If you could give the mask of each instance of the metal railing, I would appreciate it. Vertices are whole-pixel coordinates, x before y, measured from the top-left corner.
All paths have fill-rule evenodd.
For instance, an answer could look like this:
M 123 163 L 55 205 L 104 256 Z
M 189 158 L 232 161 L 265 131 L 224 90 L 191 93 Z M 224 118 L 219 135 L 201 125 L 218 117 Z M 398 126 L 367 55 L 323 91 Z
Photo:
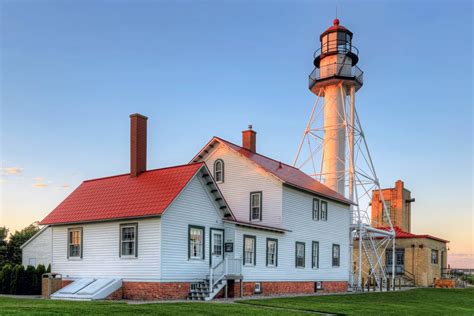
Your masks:
M 227 257 L 222 260 L 215 265 L 210 268 L 209 279 L 210 290 L 212 291 L 215 285 L 220 281 L 227 275 L 241 275 L 241 271 L 242 263 L 240 258 L 236 259 Z
M 312 88 L 317 81 L 332 77 L 342 77 L 354 79 L 360 84 L 363 85 L 363 71 L 359 67 L 348 64 L 342 63 L 335 63 L 318 67 L 320 68 L 315 68 L 309 76 L 309 87 Z
M 350 53 L 355 55 L 358 56 L 359 52 L 359 50 L 348 41 L 344 40 L 329 40 L 331 41 L 326 41 L 322 43 L 321 47 L 314 52 L 313 57 L 315 58 L 321 55 L 331 53 L 341 53 L 345 54 Z

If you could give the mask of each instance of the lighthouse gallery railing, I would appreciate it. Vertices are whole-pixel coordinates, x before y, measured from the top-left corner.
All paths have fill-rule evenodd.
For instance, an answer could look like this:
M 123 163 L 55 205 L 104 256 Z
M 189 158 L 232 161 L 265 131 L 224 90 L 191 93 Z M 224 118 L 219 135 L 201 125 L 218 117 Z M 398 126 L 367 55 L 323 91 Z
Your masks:
M 363 83 L 363 72 L 360 68 L 356 66 L 351 66 L 350 64 L 336 63 L 320 66 L 319 68 L 315 68 L 309 76 L 309 87 L 312 88 L 317 81 L 333 77 L 344 77 L 350 79 L 354 79 L 362 85 Z

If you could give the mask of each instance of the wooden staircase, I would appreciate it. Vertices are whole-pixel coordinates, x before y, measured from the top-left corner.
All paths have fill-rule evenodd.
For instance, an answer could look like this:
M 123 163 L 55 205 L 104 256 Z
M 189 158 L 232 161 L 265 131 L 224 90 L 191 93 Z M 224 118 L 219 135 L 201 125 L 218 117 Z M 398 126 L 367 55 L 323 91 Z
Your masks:
M 241 259 L 234 259 L 226 258 L 210 268 L 210 273 L 204 280 L 193 284 L 188 295 L 188 300 L 208 301 L 213 299 L 227 284 L 227 279 L 242 279 L 241 270 L 241 266 L 242 264 Z

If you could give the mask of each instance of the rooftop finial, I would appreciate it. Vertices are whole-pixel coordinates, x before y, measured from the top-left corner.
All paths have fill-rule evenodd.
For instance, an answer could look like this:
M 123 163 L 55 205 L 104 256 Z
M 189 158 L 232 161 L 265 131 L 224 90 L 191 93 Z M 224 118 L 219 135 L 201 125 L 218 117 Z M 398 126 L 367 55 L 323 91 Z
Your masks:
M 252 124 L 249 124 L 248 127 L 249 130 L 252 130 L 252 126 L 253 128 Z
M 333 25 L 338 26 L 340 22 L 338 18 L 337 18 L 333 20 Z

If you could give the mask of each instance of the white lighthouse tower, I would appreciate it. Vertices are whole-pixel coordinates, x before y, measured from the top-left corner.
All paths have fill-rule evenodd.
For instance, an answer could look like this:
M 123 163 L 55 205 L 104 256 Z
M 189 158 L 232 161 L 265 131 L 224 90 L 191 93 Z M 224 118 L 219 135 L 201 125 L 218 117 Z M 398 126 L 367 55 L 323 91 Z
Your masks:
M 354 103 L 354 94 L 362 85 L 362 72 L 356 65 L 359 59 L 357 49 L 352 46 L 353 33 L 340 24 L 340 20 L 334 19 L 333 25 L 320 35 L 321 47 L 315 52 L 314 65 L 316 67 L 310 77 L 310 90 L 318 96 L 324 97 L 324 140 L 323 149 L 324 155 L 322 165 L 322 179 L 327 186 L 341 194 L 345 194 L 346 148 L 346 127 L 344 118 L 345 108 L 344 100 L 346 96 L 350 96 L 351 104 Z
M 303 169 L 309 174 L 332 189 L 354 201 L 351 213 L 351 250 L 350 263 L 353 288 L 361 289 L 363 280 L 373 279 L 379 285 L 388 284 L 387 280 L 391 278 L 393 283 L 395 273 L 394 266 L 386 267 L 383 258 L 386 248 L 395 246 L 394 231 L 382 194 L 380 194 L 384 208 L 384 216 L 389 229 L 382 230 L 372 226 L 369 215 L 371 198 L 373 190 L 380 190 L 380 186 L 355 105 L 355 93 L 363 86 L 363 73 L 357 65 L 359 58 L 357 48 L 352 45 L 353 33 L 339 23 L 341 22 L 336 18 L 331 26 L 319 36 L 320 46 L 314 54 L 314 69 L 309 77 L 309 88 L 317 97 L 301 140 L 293 166 Z M 353 243 L 357 241 L 359 250 L 356 256 L 352 255 Z

